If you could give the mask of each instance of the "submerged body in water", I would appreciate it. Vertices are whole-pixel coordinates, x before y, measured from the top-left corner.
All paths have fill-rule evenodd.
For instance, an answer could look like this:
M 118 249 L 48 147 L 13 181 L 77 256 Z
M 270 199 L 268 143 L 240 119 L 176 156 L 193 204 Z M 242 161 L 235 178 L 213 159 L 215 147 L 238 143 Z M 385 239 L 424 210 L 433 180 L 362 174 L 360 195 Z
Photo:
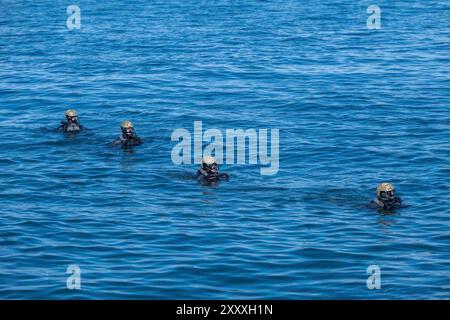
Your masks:
M 57 130 L 68 133 L 70 132 L 73 133 L 81 131 L 87 129 L 79 123 L 78 114 L 76 110 L 70 109 L 66 111 L 65 115 L 66 117 L 66 121 L 61 121 L 61 123 Z
M 132 146 L 142 145 L 143 141 L 140 137 L 138 137 L 134 130 L 134 127 L 131 121 L 126 120 L 121 123 L 121 127 L 122 133 L 113 143 L 113 145 Z
M 372 208 L 373 208 L 391 211 L 405 207 L 402 202 L 401 198 L 396 195 L 395 189 L 393 185 L 389 183 L 382 183 L 377 186 L 376 193 L 376 198 L 368 204 Z
M 229 175 L 225 173 L 220 173 L 217 162 L 215 158 L 209 156 L 205 156 L 202 160 L 201 166 L 196 173 L 195 178 L 200 182 L 207 184 L 214 183 L 223 180 L 229 181 Z

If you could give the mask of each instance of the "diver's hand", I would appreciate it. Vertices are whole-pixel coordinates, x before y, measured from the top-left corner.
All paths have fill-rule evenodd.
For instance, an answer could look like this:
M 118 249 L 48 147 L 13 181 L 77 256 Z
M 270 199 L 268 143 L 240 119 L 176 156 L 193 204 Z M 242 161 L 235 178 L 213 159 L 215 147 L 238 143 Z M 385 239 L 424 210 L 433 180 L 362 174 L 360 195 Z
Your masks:
M 389 210 L 390 210 L 403 207 L 403 206 L 402 202 L 400 198 L 396 198 L 395 200 L 389 203 L 385 203 L 384 205 L 384 209 Z
M 204 178 L 208 181 L 226 180 L 229 180 L 229 178 L 228 174 L 224 173 L 213 173 L 215 174 L 210 173 Z
M 209 174 L 204 178 L 208 181 L 212 181 L 220 179 L 218 178 L 220 177 L 216 174 Z

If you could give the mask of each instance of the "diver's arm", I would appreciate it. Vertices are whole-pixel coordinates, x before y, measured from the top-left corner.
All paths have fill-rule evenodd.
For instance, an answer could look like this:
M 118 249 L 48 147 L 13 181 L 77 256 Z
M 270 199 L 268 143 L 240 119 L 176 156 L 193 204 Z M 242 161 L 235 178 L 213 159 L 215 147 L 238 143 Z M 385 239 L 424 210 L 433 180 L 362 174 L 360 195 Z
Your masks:
M 202 174 L 199 170 L 195 173 L 194 178 L 194 179 L 198 179 L 196 180 L 202 179 L 200 178 L 204 176 Z
M 209 174 L 204 178 L 208 181 L 213 181 L 218 180 L 219 176 L 215 174 Z
M 225 173 L 216 173 L 214 174 L 208 174 L 206 177 L 206 178 L 208 181 L 225 180 L 229 180 L 229 175 Z
M 394 202 L 390 203 L 391 204 L 387 203 L 385 204 L 384 209 L 389 210 L 397 209 L 399 208 L 403 208 L 402 200 L 400 198 L 396 198 Z
M 56 130 L 61 131 L 65 131 L 67 124 L 65 121 L 61 121 L 60 125 L 59 126 Z
M 112 145 L 114 146 L 122 144 L 122 140 L 120 137 L 118 138 L 117 139 L 112 141 L 111 144 Z
M 370 208 L 377 209 L 386 209 L 386 204 L 381 201 L 377 199 L 375 199 L 371 201 L 370 202 L 368 205 Z
M 144 140 L 139 137 L 136 137 L 136 141 L 138 145 L 143 144 L 144 141 L 142 141 Z
M 194 177 L 199 181 L 204 182 L 210 182 L 214 181 L 218 179 L 217 175 L 213 174 L 208 174 L 205 172 L 201 172 L 203 171 L 198 170 Z
M 135 134 L 134 133 L 131 137 L 132 144 L 137 145 L 142 144 L 143 142 L 143 141 L 140 137 Z

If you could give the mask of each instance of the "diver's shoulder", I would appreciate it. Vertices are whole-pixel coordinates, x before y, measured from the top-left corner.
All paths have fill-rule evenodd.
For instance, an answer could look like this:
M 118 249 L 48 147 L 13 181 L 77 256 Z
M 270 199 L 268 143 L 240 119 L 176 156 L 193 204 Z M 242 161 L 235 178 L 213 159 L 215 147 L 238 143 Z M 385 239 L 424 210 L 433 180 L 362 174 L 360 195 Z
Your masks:
M 389 204 L 381 202 L 380 200 L 376 199 L 373 200 L 369 202 L 367 206 L 370 208 L 377 209 L 381 209 L 385 210 L 390 211 L 407 207 L 409 207 L 409 205 L 405 205 L 400 198 L 397 198 L 394 202 Z
M 120 144 L 126 146 L 137 146 L 143 144 L 144 142 L 142 138 L 136 136 L 131 139 L 128 139 L 122 136 L 121 134 L 117 139 L 113 141 L 113 144 Z
M 138 136 L 135 136 L 134 138 L 129 141 L 131 145 L 136 145 L 134 146 L 140 145 L 144 143 L 143 139 Z
M 378 209 L 376 208 L 381 208 L 383 207 L 379 202 L 375 200 L 371 200 L 368 204 L 368 207 L 371 208 Z
M 67 128 L 67 122 L 63 121 L 61 121 L 59 126 L 58 126 L 56 130 L 61 131 L 65 131 Z

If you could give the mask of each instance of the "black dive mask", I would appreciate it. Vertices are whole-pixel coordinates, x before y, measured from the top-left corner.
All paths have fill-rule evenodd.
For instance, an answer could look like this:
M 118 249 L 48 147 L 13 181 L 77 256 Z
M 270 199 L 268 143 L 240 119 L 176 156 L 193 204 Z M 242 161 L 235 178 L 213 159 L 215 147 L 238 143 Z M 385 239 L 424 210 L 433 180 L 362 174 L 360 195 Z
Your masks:
M 74 116 L 70 117 L 66 117 L 68 125 L 69 124 L 73 124 L 78 125 L 78 118 L 77 116 Z
M 381 191 L 379 196 L 382 201 L 385 202 L 389 203 L 395 201 L 396 197 L 395 195 L 395 191 L 393 190 L 389 191 Z
M 122 128 L 123 135 L 129 137 L 135 136 L 134 135 L 134 129 L 130 127 L 128 128 Z
M 214 163 L 210 165 L 206 164 L 205 163 L 203 167 L 205 171 L 209 174 L 218 174 L 218 165 L 215 163 Z

